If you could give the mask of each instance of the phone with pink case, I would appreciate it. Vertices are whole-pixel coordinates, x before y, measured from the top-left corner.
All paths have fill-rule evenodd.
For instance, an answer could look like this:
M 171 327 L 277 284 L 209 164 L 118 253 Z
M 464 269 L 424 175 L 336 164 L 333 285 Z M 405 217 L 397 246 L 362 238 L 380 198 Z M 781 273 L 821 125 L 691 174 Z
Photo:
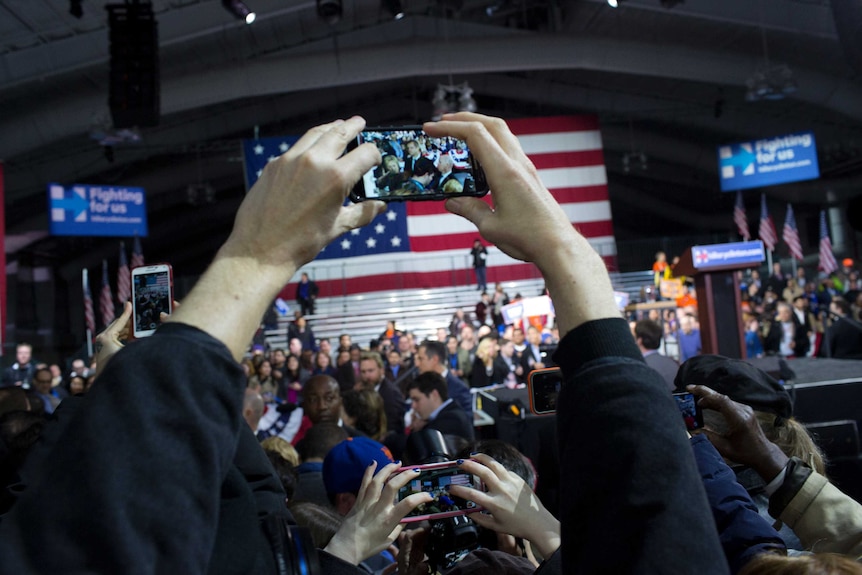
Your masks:
M 430 493 L 434 499 L 430 502 L 421 504 L 400 521 L 404 523 L 438 519 L 463 515 L 483 510 L 474 502 L 456 497 L 449 492 L 449 487 L 453 485 L 459 485 L 480 490 L 484 489 L 481 479 L 473 474 L 463 471 L 458 465 L 456 461 L 443 462 L 424 465 L 403 467 L 399 472 L 420 469 L 420 474 L 399 490 L 396 499 L 396 503 L 412 494 L 422 492 Z

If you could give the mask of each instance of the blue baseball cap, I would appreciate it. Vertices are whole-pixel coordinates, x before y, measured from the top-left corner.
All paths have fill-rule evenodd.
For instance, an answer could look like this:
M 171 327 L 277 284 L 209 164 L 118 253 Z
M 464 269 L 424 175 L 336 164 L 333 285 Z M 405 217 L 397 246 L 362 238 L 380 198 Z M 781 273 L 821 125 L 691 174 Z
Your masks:
M 367 437 L 352 437 L 341 442 L 331 449 L 324 459 L 323 468 L 323 478 L 327 494 L 348 493 L 358 493 L 365 471 L 374 460 L 378 464 L 375 473 L 388 464 L 393 462 L 392 455 L 387 447 Z

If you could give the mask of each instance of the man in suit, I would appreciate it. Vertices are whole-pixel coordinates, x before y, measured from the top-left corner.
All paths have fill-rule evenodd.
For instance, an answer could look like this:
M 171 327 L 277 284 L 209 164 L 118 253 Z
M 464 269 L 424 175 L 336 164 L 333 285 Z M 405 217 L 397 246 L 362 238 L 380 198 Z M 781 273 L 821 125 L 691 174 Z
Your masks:
M 382 359 L 378 353 L 370 352 L 363 352 L 360 359 L 360 376 L 361 380 L 357 388 L 374 390 L 381 396 L 387 420 L 387 429 L 401 435 L 405 434 L 404 418 L 406 406 L 404 397 L 399 389 L 390 381 L 384 377 L 384 367 Z
M 339 366 L 338 365 L 336 377 L 342 391 L 346 391 L 350 389 L 354 389 L 360 380 L 360 367 L 361 349 L 358 344 L 350 344 L 349 348 L 350 360 Z
M 848 302 L 842 298 L 833 298 L 829 307 L 830 314 L 833 318 L 833 323 L 826 331 L 823 342 L 822 356 L 839 359 L 862 359 L 862 324 L 852 319 Z
M 452 399 L 448 397 L 446 380 L 440 373 L 428 371 L 421 374 L 408 385 L 408 395 L 412 405 L 413 413 L 411 428 L 415 431 L 425 428 L 438 430 L 445 435 L 454 435 L 463 438 L 468 441 L 473 441 L 475 435 L 471 417 Z M 423 351 L 420 345 L 420 353 Z
M 671 392 L 675 389 L 675 378 L 680 366 L 674 359 L 658 354 L 662 336 L 662 327 L 654 321 L 647 319 L 637 321 L 634 331 L 636 342 L 648 366 L 658 372 L 662 376 Z
M 527 330 L 527 344 L 521 355 L 521 365 L 525 375 L 534 370 L 550 367 L 552 364 L 546 353 L 543 353 L 540 348 L 541 342 L 541 333 L 535 326 L 530 326 Z
M 425 340 L 419 347 L 415 357 L 415 364 L 420 375 L 429 372 L 437 373 L 443 378 L 447 385 L 446 397 L 453 399 L 467 414 L 472 422 L 472 397 L 467 384 L 452 374 L 447 367 L 447 352 L 444 342 Z
M 452 158 L 448 155 L 442 155 L 439 160 L 437 166 L 437 175 L 432 183 L 431 188 L 439 191 L 447 181 L 455 178 L 452 172 L 454 165 Z

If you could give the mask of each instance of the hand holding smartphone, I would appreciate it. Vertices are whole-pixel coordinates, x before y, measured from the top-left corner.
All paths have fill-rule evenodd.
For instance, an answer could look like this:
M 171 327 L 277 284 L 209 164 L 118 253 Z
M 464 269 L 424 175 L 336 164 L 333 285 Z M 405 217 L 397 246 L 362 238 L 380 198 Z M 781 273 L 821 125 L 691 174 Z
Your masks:
M 399 473 L 419 468 L 420 472 L 418 476 L 403 487 L 399 489 L 396 499 L 397 503 L 412 494 L 422 492 L 430 493 L 434 499 L 430 502 L 421 504 L 402 519 L 400 523 L 405 523 L 445 518 L 468 514 L 482 510 L 474 502 L 457 497 L 449 493 L 449 486 L 458 485 L 483 490 L 482 481 L 477 477 L 460 469 L 456 460 L 432 464 L 406 467 L 402 468 Z
M 465 141 L 450 137 L 429 137 L 419 125 L 393 128 L 375 128 L 364 131 L 348 147 L 348 151 L 364 143 L 373 143 L 378 147 L 382 158 L 381 164 L 364 175 L 349 195 L 354 203 L 369 200 L 396 201 L 421 200 L 443 200 L 454 195 L 481 197 L 489 191 L 484 172 L 469 150 Z
M 135 338 L 147 337 L 153 333 L 161 323 L 160 313 L 164 312 L 169 315 L 172 313 L 173 295 L 172 268 L 169 264 L 162 263 L 133 268 L 131 272 L 132 278 L 133 334 Z
M 685 392 L 681 393 L 674 393 L 673 396 L 684 420 L 688 431 L 693 431 L 702 429 L 704 425 L 703 420 L 703 415 L 701 407 L 697 403 L 697 399 L 691 392 Z

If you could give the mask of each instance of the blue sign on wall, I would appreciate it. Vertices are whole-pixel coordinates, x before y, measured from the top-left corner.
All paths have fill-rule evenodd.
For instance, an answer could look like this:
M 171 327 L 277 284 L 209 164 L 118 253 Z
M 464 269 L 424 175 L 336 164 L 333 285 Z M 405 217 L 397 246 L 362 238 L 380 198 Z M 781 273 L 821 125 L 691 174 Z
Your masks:
M 741 266 L 746 264 L 759 263 L 765 259 L 764 244 L 759 240 L 754 241 L 698 246 L 692 246 L 692 258 L 694 267 L 699 270 L 708 270 L 714 268 L 721 268 L 734 265 Z
M 721 146 L 718 149 L 718 155 L 721 190 L 725 192 L 819 178 L 819 172 L 814 135 L 811 131 L 789 135 Z
M 50 234 L 61 236 L 104 236 L 129 237 L 133 236 L 146 237 L 148 234 L 145 192 L 143 188 L 133 188 L 76 184 L 66 187 L 59 184 L 48 184 L 50 223 Z

